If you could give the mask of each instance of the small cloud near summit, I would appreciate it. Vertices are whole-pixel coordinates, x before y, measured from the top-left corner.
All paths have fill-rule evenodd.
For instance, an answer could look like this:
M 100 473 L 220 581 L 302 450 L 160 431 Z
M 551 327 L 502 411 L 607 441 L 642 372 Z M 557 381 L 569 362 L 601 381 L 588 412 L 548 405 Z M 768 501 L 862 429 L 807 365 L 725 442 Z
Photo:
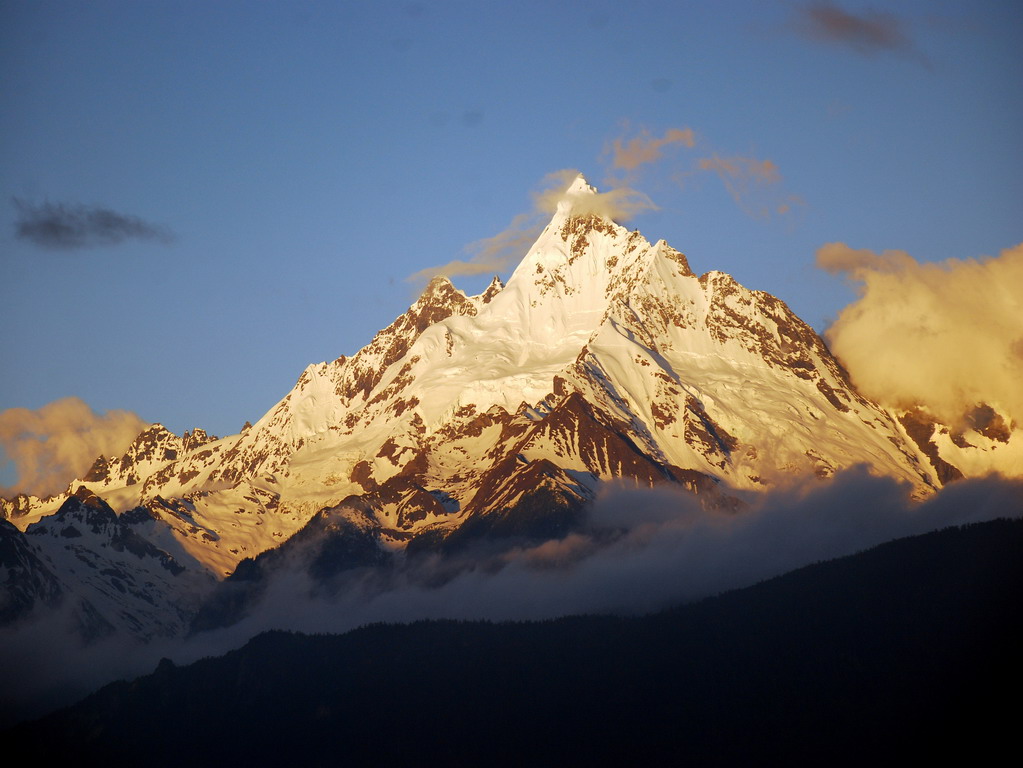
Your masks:
M 78 204 L 32 203 L 12 197 L 12 203 L 17 213 L 15 224 L 15 236 L 44 248 L 58 250 L 70 250 L 107 245 L 115 245 L 127 240 L 149 240 L 165 243 L 173 242 L 174 237 L 168 229 L 131 215 L 123 214 L 104 207 Z
M 588 187 L 578 170 L 564 169 L 547 175 L 540 183 L 540 190 L 533 193 L 532 211 L 517 215 L 505 230 L 492 237 L 479 240 L 469 244 L 463 250 L 470 258 L 457 258 L 445 264 L 420 270 L 406 278 L 407 282 L 419 283 L 438 275 L 449 277 L 499 273 L 514 267 L 525 255 L 542 230 L 546 222 L 562 203 L 568 204 L 575 215 L 595 214 L 620 222 L 624 222 L 645 211 L 657 210 L 657 206 L 645 194 L 626 187 L 619 187 L 606 192 L 597 192 Z
M 502 272 L 519 261 L 539 234 L 541 227 L 534 214 L 520 214 L 514 218 L 507 228 L 493 237 L 481 239 L 466 245 L 462 250 L 469 258 L 457 258 L 445 264 L 420 270 L 404 278 L 407 282 L 422 283 L 436 276 L 445 276 L 449 278 L 457 276 L 469 276 Z
M 537 212 L 545 214 L 553 214 L 562 203 L 567 204 L 575 215 L 595 214 L 620 222 L 625 222 L 644 212 L 657 210 L 657 207 L 648 196 L 641 192 L 627 187 L 618 187 L 605 192 L 599 192 L 588 186 L 584 177 L 575 169 L 565 169 L 547 175 L 541 184 L 544 190 L 534 194 L 534 206 Z M 576 184 L 581 178 L 582 184 Z

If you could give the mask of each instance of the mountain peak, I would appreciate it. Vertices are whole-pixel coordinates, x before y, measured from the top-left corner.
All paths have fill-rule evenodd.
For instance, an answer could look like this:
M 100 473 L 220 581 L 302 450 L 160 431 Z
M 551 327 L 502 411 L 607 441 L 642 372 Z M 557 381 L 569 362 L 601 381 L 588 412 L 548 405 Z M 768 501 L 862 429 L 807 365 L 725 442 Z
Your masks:
M 443 290 L 452 285 L 450 279 L 444 275 L 438 274 L 431 278 L 425 287 L 424 292 Z
M 461 293 L 451 282 L 449 278 L 442 275 L 436 275 L 431 279 L 422 292 L 416 302 L 417 305 L 435 304 L 439 301 L 449 300 L 452 295 Z
M 69 495 L 58 511 L 57 515 L 66 515 L 83 506 L 100 513 L 108 519 L 113 519 L 117 516 L 107 502 L 84 485 L 80 485 L 75 492 Z
M 566 194 L 574 195 L 581 194 L 597 194 L 597 189 L 590 185 L 582 173 L 579 173 L 571 183 L 566 191 Z
M 504 284 L 499 277 L 500 276 L 495 275 L 486 289 L 480 296 L 481 304 L 487 304 L 504 288 Z
M 557 206 L 557 213 L 562 214 L 570 214 L 574 203 L 581 198 L 597 194 L 597 189 L 589 184 L 583 175 L 579 173 L 564 192 L 560 196 Z

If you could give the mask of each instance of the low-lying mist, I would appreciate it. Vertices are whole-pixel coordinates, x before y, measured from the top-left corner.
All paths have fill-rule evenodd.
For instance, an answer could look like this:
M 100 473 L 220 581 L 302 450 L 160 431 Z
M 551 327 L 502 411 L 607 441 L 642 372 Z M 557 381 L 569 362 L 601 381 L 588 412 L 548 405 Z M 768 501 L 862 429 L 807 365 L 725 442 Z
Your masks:
M 10 723 L 71 702 L 107 681 L 149 673 L 163 656 L 182 664 L 237 648 L 257 633 L 271 629 L 339 633 L 372 622 L 406 622 L 429 618 L 525 620 L 584 613 L 641 614 L 746 586 L 808 564 L 852 554 L 892 539 L 995 518 L 1023 516 L 1023 481 L 993 476 L 956 482 L 923 502 L 912 501 L 908 486 L 854 467 L 825 482 L 809 479 L 757 496 L 740 512 L 707 511 L 693 495 L 669 486 L 646 489 L 616 485 L 606 487 L 587 513 L 585 524 L 562 539 L 452 556 L 422 555 L 394 568 L 349 570 L 330 585 L 314 581 L 302 567 L 275 571 L 261 596 L 238 622 L 225 628 L 145 645 L 116 636 L 84 646 L 77 638 L 70 612 L 51 613 L 0 633 L 3 661 L 0 667 L 0 723 Z

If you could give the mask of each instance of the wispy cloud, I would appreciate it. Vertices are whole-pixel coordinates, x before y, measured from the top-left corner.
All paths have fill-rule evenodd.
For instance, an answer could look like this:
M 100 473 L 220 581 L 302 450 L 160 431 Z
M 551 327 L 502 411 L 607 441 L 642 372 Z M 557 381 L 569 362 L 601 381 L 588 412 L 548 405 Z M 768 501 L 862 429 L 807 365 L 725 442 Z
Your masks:
M 769 160 L 762 161 L 755 158 L 736 156 L 724 158 L 716 154 L 711 157 L 701 158 L 696 162 L 700 170 L 712 170 L 718 173 L 722 178 L 763 183 L 774 183 L 781 180 L 776 164 Z
M 871 398 L 893 407 L 922 404 L 951 424 L 981 402 L 1010 415 L 1016 423 L 1023 424 L 1023 301 L 1019 288 L 1023 283 L 1023 244 L 1004 250 L 998 258 L 951 260 L 939 263 L 921 263 L 904 251 L 892 250 L 879 253 L 866 249 L 854 249 L 842 243 L 829 243 L 817 250 L 816 265 L 834 274 L 841 273 L 860 285 L 862 297 L 844 309 L 826 333 L 831 348 L 847 368 L 858 388 Z
M 147 240 L 165 243 L 173 242 L 174 237 L 168 229 L 131 215 L 122 214 L 104 207 L 78 204 L 33 203 L 13 197 L 12 203 L 16 211 L 15 232 L 17 237 L 48 249 L 70 250 L 107 245 L 115 245 L 127 240 Z
M 633 170 L 641 165 L 651 163 L 660 159 L 665 147 L 677 144 L 690 149 L 695 146 L 696 136 L 691 128 L 669 128 L 661 138 L 654 137 L 645 129 L 641 129 L 640 134 L 626 141 L 623 136 L 613 140 L 607 153 L 611 155 L 611 165 L 613 169 Z
M 626 171 L 624 178 L 610 176 L 605 181 L 613 187 L 636 183 L 640 168 L 646 166 L 644 170 L 653 172 L 656 167 L 669 171 L 672 177 L 682 186 L 695 177 L 711 172 L 718 177 L 741 210 L 755 218 L 767 218 L 774 215 L 783 216 L 790 213 L 804 201 L 785 190 L 779 167 L 772 160 L 737 154 L 723 154 L 713 148 L 706 139 L 698 137 L 690 127 L 670 128 L 659 138 L 642 126 L 637 135 L 629 138 L 624 134 L 613 139 L 605 148 L 604 155 L 612 171 Z M 666 156 L 664 149 L 673 145 L 696 152 Z
M 782 178 L 777 165 L 769 159 L 761 160 L 755 157 L 735 156 L 723 157 L 715 153 L 711 156 L 699 158 L 696 162 L 696 170 L 715 173 L 738 205 L 748 214 L 755 217 L 766 217 L 772 214 L 784 214 L 789 212 L 794 204 L 802 202 L 799 198 L 781 191 L 780 186 Z
M 448 277 L 499 273 L 518 262 L 535 240 L 542 227 L 534 213 L 524 213 L 516 216 L 505 230 L 491 237 L 482 239 L 469 244 L 464 249 L 467 258 L 456 258 L 444 264 L 419 270 L 406 278 L 407 282 L 418 283 L 424 282 L 435 276 L 442 275 Z
M 816 2 L 797 9 L 796 30 L 806 38 L 829 44 L 844 46 L 864 55 L 871 55 L 882 52 L 890 52 L 912 57 L 929 67 L 929 61 L 917 48 L 906 31 L 904 21 L 890 12 L 868 11 L 858 14 L 847 11 L 832 3 Z

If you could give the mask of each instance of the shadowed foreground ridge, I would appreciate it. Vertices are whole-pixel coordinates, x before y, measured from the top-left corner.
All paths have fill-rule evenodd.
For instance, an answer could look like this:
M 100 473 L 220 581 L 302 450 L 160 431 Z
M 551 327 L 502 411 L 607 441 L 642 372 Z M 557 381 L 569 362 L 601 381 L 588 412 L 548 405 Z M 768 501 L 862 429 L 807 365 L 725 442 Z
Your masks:
M 238 651 L 180 668 L 164 660 L 152 676 L 110 685 L 77 705 L 7 732 L 8 743 L 31 743 L 40 756 L 122 764 L 174 765 L 186 760 L 210 764 L 632 764 L 660 760 L 690 763 L 844 764 L 912 759 L 935 753 L 981 759 L 1009 741 L 1011 712 L 997 702 L 1015 697 L 1023 677 L 1018 651 L 1023 521 L 998 520 L 891 542 L 855 556 L 804 568 L 756 586 L 644 618 L 579 617 L 538 623 L 423 622 L 405 626 L 371 626 L 340 636 L 311 636 L 274 632 L 258 636 Z

